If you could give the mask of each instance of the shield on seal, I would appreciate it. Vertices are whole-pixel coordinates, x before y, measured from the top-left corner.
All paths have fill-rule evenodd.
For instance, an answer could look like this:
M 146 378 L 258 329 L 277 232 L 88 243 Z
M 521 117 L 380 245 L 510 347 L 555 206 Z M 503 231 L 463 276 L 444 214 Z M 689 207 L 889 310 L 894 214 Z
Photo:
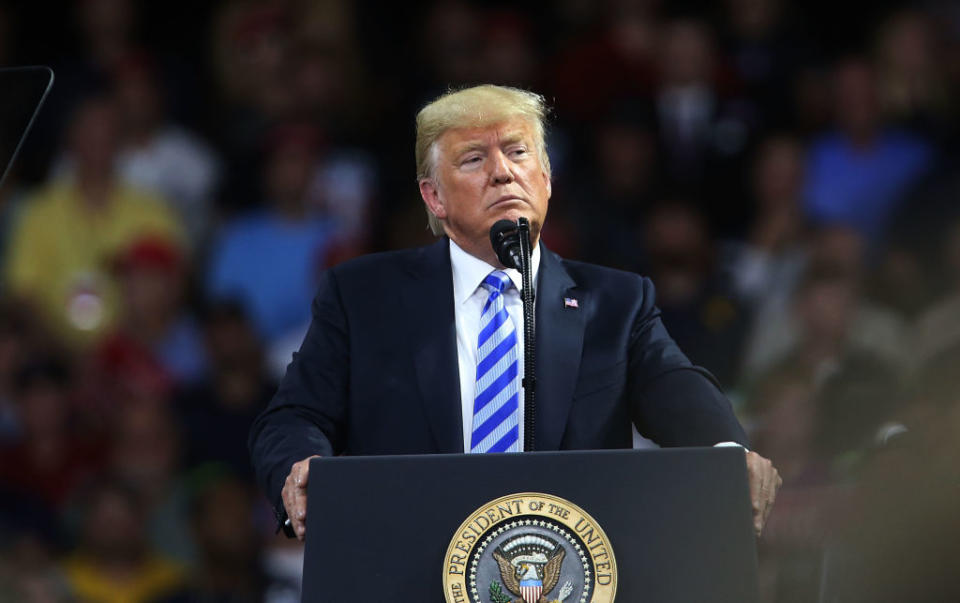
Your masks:
M 520 588 L 521 594 L 525 603 L 537 603 L 541 597 L 542 589 L 542 580 L 522 580 L 520 583 Z

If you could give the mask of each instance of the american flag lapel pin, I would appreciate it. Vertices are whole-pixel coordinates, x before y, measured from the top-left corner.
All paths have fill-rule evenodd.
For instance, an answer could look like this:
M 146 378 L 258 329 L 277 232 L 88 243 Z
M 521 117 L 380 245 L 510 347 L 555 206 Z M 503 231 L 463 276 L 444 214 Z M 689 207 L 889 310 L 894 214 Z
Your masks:
M 570 308 L 579 309 L 578 299 L 569 297 L 564 297 L 564 308 Z

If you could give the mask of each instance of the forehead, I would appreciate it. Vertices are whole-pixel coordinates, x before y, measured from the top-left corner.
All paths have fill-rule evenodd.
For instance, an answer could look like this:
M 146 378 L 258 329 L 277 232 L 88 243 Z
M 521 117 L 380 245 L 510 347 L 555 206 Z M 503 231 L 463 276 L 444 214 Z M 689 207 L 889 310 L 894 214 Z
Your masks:
M 442 152 L 451 152 L 456 153 L 471 147 L 499 144 L 506 142 L 520 141 L 532 143 L 535 135 L 534 129 L 528 120 L 521 117 L 516 117 L 495 123 L 475 126 L 448 129 L 437 140 L 438 146 Z

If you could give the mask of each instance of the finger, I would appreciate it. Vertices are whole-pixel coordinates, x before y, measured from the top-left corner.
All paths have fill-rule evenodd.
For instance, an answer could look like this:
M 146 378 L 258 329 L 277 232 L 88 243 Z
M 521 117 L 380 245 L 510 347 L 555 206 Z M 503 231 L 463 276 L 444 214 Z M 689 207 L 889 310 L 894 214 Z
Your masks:
M 298 490 L 294 484 L 292 477 L 288 477 L 288 484 L 282 491 L 282 500 L 294 533 L 298 538 L 302 540 L 302 535 L 305 529 L 304 523 L 300 516 L 296 494 Z
M 281 492 L 281 496 L 283 504 L 288 516 L 292 518 L 294 515 L 294 497 L 293 495 L 296 488 L 293 477 L 292 472 L 287 477 Z
M 758 470 L 757 455 L 754 453 L 747 453 L 747 462 L 749 483 L 751 504 L 753 515 L 753 525 L 756 535 L 759 536 L 763 526 L 764 488 L 763 472 Z
M 301 512 L 301 508 L 295 500 L 288 510 L 288 516 L 295 535 L 299 540 L 303 540 L 305 533 L 306 526 L 305 519 L 305 514 Z
M 305 537 L 307 509 L 307 491 L 309 480 L 309 463 L 316 455 L 293 464 L 290 474 L 293 482 L 290 492 L 291 505 L 288 509 L 288 515 L 291 519 L 293 529 L 299 540 L 303 541 Z
M 292 493 L 293 504 L 294 508 L 294 517 L 299 521 L 305 521 L 307 512 L 307 492 L 305 488 L 295 488 Z
M 764 480 L 764 473 L 762 469 L 761 457 L 755 453 L 750 452 L 747 457 L 747 462 L 750 494 L 751 506 L 753 514 L 754 528 L 758 536 L 762 528 L 765 502 L 765 490 L 767 487 Z
M 305 537 L 306 501 L 306 483 L 309 471 L 304 462 L 301 461 L 294 464 L 290 473 L 289 503 L 287 507 L 288 516 L 291 521 L 294 532 L 297 538 L 302 541 Z
M 305 459 L 294 464 L 290 473 L 294 476 L 294 482 L 296 487 L 305 490 L 308 484 L 309 472 L 309 459 Z
M 764 492 L 764 507 L 761 524 L 761 529 L 767 522 L 773 509 L 778 490 L 782 484 L 782 479 L 774 466 L 770 463 L 767 482 L 769 484 Z
M 763 512 L 756 526 L 756 532 L 758 537 L 761 536 L 763 530 L 769 518 L 770 514 L 772 510 L 772 505 L 766 507 Z
M 746 452 L 746 462 L 748 477 L 748 483 L 751 501 L 755 504 L 758 499 L 758 492 L 759 494 L 761 476 L 758 475 L 755 465 L 754 453 L 750 452 Z
M 747 452 L 747 464 L 755 532 L 759 537 L 770 511 L 770 497 L 773 487 L 771 477 L 775 470 L 769 460 L 753 452 Z
M 287 514 L 294 532 L 298 539 L 303 540 L 305 532 L 305 498 L 299 495 L 300 490 L 294 486 L 284 498 L 284 504 L 287 511 Z
M 764 511 L 762 525 L 765 525 L 773 509 L 772 500 L 771 503 L 767 505 Z
M 301 488 L 306 489 L 308 485 L 310 461 L 315 458 L 320 458 L 320 455 L 313 455 L 294 464 L 291 469 L 291 473 L 294 477 L 295 485 Z
M 783 481 L 776 469 L 773 469 L 773 474 L 774 478 L 769 497 L 768 504 L 769 509 L 768 514 L 772 509 L 779 490 L 782 485 Z
M 758 507 L 754 514 L 754 528 L 757 536 L 760 536 L 765 525 L 770 509 L 768 502 L 768 495 L 766 491 L 762 489 L 759 494 L 760 498 L 758 502 Z

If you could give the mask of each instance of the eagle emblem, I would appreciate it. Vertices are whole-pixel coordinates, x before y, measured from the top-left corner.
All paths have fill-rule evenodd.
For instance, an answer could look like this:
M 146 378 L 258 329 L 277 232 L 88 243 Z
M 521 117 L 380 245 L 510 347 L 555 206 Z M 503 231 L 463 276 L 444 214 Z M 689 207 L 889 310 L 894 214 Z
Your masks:
M 559 598 L 551 600 L 546 597 L 555 589 L 560 577 L 565 551 L 557 542 L 543 535 L 534 533 L 522 533 L 503 542 L 492 554 L 499 567 L 501 579 L 508 591 L 521 598 L 513 600 L 503 594 L 497 583 L 491 583 L 491 595 L 494 599 L 494 603 L 562 603 L 572 591 L 572 584 L 568 582 L 560 589 Z
M 615 558 L 607 536 L 593 518 L 572 502 L 546 493 L 521 492 L 503 496 L 480 507 L 461 524 L 451 540 L 444 562 L 444 595 L 447 603 L 613 603 L 616 595 L 617 574 Z

